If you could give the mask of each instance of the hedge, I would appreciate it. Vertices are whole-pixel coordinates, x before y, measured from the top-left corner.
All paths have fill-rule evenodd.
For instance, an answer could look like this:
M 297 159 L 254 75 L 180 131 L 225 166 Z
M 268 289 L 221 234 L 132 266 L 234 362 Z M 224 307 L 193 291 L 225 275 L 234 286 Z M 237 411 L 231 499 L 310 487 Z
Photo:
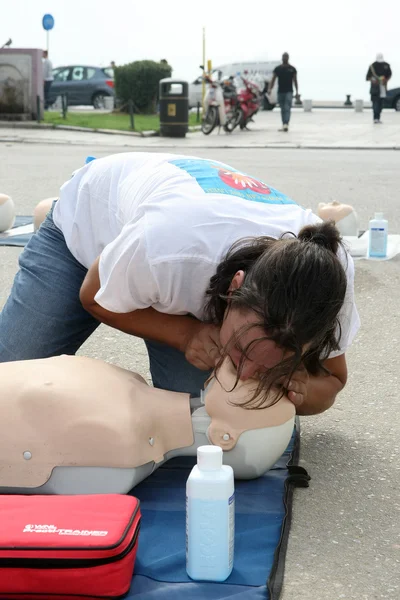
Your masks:
M 156 108 L 158 96 L 159 81 L 164 78 L 172 76 L 172 68 L 166 61 L 158 62 L 147 60 L 143 60 L 116 67 L 115 72 L 115 90 L 119 105 L 121 110 L 128 110 L 128 104 L 129 100 L 133 100 L 135 112 L 151 114 L 156 112 Z

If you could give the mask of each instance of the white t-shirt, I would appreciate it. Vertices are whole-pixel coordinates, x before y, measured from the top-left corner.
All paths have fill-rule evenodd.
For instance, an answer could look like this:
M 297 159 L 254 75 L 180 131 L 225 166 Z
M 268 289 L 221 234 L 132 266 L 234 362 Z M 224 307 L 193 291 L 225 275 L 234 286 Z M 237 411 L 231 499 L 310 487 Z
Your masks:
M 49 58 L 44 58 L 43 61 L 43 77 L 45 81 L 52 81 L 54 80 L 52 63 Z
M 62 230 L 69 250 L 82 265 L 88 269 L 99 255 L 100 288 L 95 297 L 96 302 L 109 311 L 123 313 L 151 307 L 160 312 L 178 315 L 191 314 L 200 319 L 204 318 L 205 293 L 211 278 L 232 244 L 241 238 L 267 235 L 276 238 L 289 231 L 296 235 L 303 226 L 321 221 L 311 210 L 302 208 L 286 196 L 262 182 L 217 161 L 186 156 L 133 152 L 114 155 L 92 161 L 74 173 L 73 177 L 62 186 L 53 214 L 55 224 Z M 342 330 L 341 350 L 331 356 L 343 353 L 350 344 L 359 327 L 359 318 L 354 302 L 354 265 L 351 257 L 341 255 L 347 272 L 348 284 L 346 300 L 340 316 Z

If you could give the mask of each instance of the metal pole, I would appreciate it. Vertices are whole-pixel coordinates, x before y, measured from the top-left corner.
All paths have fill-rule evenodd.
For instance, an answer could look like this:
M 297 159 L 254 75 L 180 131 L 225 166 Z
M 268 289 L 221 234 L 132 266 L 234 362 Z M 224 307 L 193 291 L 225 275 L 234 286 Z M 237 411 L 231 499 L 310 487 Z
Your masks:
M 37 95 L 37 100 L 36 104 L 37 108 L 36 107 L 37 113 L 37 122 L 40 123 L 41 121 L 41 100 L 39 95 Z
M 46 30 L 47 46 L 47 51 L 49 54 L 49 30 Z
M 135 129 L 134 124 L 134 119 L 133 104 L 133 100 L 129 100 L 128 105 L 129 105 L 129 109 L 130 121 L 131 129 L 133 130 Z
M 61 96 L 62 100 L 62 110 L 63 118 L 65 119 L 67 118 L 68 106 L 68 93 L 65 93 Z
M 203 27 L 203 61 L 202 63 L 204 67 L 204 72 L 206 68 L 206 44 L 205 31 L 205 27 Z M 204 103 L 206 87 L 205 84 L 204 73 L 203 71 L 202 90 L 202 102 L 203 112 L 204 110 Z

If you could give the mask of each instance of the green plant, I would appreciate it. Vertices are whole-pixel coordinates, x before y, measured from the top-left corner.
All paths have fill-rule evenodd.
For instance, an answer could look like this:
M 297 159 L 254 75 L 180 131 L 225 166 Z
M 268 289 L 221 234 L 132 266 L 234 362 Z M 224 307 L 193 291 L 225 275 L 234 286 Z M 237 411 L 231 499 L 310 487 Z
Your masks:
M 115 68 L 115 91 L 120 105 L 120 109 L 124 111 L 128 110 L 129 101 L 132 100 L 135 112 L 140 112 L 150 114 L 155 112 L 157 103 L 159 82 L 162 78 L 171 77 L 172 69 L 168 63 L 148 60 L 138 61 Z
M 15 114 L 24 112 L 24 102 L 23 104 L 24 97 L 23 90 L 21 82 L 10 79 L 5 81 L 0 92 L 0 113 L 4 113 Z

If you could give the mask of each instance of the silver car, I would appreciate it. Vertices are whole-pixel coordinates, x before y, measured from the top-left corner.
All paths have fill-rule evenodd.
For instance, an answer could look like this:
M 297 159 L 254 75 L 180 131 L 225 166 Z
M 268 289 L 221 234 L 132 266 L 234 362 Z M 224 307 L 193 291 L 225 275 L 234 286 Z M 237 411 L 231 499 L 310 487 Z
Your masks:
M 114 96 L 114 72 L 112 68 L 103 68 L 88 66 L 63 66 L 53 70 L 54 81 L 51 86 L 49 96 L 49 104 L 53 104 L 57 97 L 67 93 L 68 95 L 68 105 L 74 106 L 81 105 L 92 105 L 97 109 L 104 108 L 104 98 L 107 96 Z

